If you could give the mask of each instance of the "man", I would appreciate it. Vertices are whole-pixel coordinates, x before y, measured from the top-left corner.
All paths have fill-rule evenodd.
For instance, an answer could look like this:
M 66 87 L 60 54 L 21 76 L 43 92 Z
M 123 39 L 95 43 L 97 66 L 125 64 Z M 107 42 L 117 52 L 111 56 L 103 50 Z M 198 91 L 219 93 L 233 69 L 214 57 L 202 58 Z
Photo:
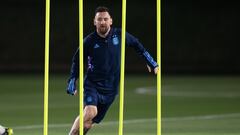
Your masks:
M 88 66 L 87 71 L 84 82 L 84 135 L 85 135 L 94 123 L 100 123 L 104 117 L 107 111 L 117 95 L 120 77 L 120 66 L 121 34 L 121 30 L 116 28 L 111 28 L 112 23 L 112 19 L 109 12 L 108 8 L 104 7 L 98 7 L 95 12 L 94 24 L 96 28 L 96 31 L 88 35 L 84 40 L 84 60 L 88 62 Z M 158 66 L 157 64 L 139 41 L 134 37 L 128 33 L 126 33 L 126 45 L 134 48 L 139 55 L 143 57 L 146 60 L 149 73 L 152 69 L 156 75 L 158 71 Z M 76 81 L 79 75 L 79 51 L 78 49 L 73 58 L 71 70 L 71 75 L 68 84 L 67 93 L 74 95 L 76 94 Z M 79 135 L 79 117 L 77 117 L 70 131 L 69 135 Z
M 0 135 L 13 135 L 13 130 L 11 128 L 7 128 L 0 125 Z

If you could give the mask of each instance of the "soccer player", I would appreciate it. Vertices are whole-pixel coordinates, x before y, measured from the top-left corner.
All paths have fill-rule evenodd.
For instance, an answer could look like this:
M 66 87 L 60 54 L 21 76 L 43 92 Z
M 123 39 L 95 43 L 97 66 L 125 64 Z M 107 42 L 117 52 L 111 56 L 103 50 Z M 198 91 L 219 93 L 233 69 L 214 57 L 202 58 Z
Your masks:
M 121 36 L 121 29 L 111 27 L 112 23 L 112 19 L 108 8 L 104 7 L 98 7 L 95 12 L 94 24 L 97 30 L 84 38 L 84 60 L 87 61 L 87 72 L 85 76 L 84 85 L 84 135 L 88 132 L 88 130 L 92 127 L 94 123 L 100 123 L 104 117 L 110 106 L 113 102 L 118 92 L 118 88 L 120 79 L 120 74 Z M 126 43 L 127 47 L 131 47 L 135 49 L 137 53 L 145 59 L 149 73 L 152 69 L 155 74 L 157 74 L 158 70 L 158 65 L 151 56 L 146 50 L 140 42 L 133 36 L 126 32 Z M 79 76 L 79 50 L 78 49 L 73 57 L 71 71 L 71 75 L 68 81 L 67 93 L 72 95 L 76 95 L 76 81 Z M 79 135 L 79 117 L 77 117 L 74 122 L 70 131 L 69 135 Z

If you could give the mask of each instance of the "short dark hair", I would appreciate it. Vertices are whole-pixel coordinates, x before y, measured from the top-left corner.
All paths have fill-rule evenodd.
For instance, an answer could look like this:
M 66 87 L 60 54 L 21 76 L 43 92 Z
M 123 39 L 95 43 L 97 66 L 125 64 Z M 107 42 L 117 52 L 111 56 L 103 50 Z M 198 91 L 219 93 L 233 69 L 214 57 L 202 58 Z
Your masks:
M 108 8 L 104 6 L 100 6 L 98 7 L 97 7 L 95 11 L 95 15 L 99 12 L 108 12 L 110 16 L 111 16 L 110 12 Z

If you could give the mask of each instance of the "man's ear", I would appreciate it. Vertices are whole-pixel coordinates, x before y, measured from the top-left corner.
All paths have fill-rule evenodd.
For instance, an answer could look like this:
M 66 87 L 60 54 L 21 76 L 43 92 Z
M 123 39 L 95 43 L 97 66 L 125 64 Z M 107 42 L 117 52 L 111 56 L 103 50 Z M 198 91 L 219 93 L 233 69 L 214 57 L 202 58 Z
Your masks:
M 96 27 L 96 22 L 94 17 L 93 22 L 93 23 Z
M 111 19 L 110 17 L 110 22 L 111 24 L 110 25 L 114 24 L 113 23 L 112 17 Z

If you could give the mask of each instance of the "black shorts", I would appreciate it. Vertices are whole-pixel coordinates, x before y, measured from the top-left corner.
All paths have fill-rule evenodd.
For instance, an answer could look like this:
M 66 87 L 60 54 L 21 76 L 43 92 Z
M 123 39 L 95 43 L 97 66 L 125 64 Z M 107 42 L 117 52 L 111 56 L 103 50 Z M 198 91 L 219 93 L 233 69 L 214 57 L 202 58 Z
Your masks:
M 96 116 L 94 117 L 93 122 L 96 123 L 100 123 L 104 117 L 110 106 L 113 102 L 115 98 L 116 94 L 114 92 L 113 94 L 109 93 L 108 94 L 104 93 L 100 93 L 98 89 L 94 83 L 86 79 L 84 85 L 84 105 L 95 105 L 97 108 L 97 112 L 98 112 Z

